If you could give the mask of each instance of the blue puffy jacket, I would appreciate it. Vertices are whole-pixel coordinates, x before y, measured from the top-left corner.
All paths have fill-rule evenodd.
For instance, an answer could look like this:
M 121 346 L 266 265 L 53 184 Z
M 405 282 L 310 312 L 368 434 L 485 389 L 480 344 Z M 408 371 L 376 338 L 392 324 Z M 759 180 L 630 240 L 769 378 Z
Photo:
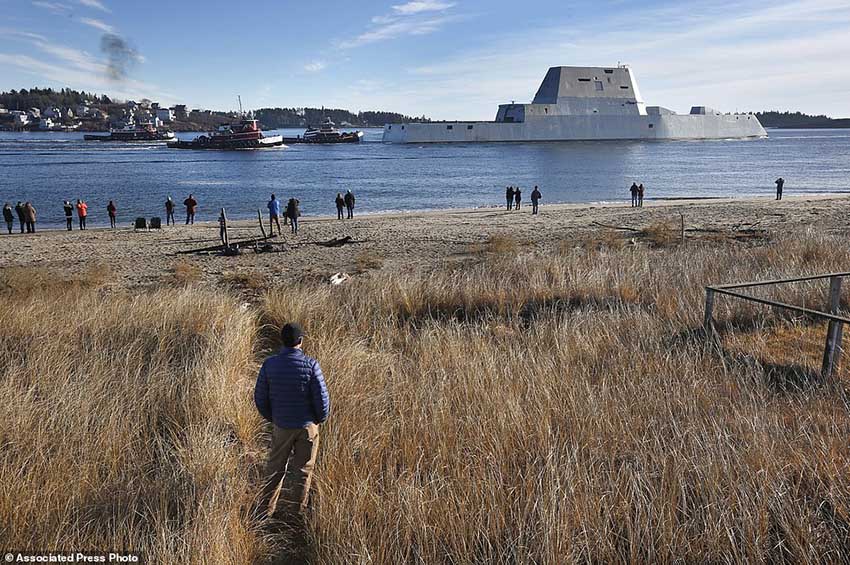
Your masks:
M 276 199 L 269 201 L 267 205 L 271 216 L 280 216 L 280 209 L 281 211 L 280 201 Z
M 255 389 L 255 403 L 260 414 L 267 420 L 273 422 L 277 427 L 290 429 L 304 428 L 313 423 L 317 424 L 326 421 L 330 408 L 329 396 L 321 369 L 317 361 L 295 348 L 282 348 L 279 354 L 268 358 L 260 369 Z

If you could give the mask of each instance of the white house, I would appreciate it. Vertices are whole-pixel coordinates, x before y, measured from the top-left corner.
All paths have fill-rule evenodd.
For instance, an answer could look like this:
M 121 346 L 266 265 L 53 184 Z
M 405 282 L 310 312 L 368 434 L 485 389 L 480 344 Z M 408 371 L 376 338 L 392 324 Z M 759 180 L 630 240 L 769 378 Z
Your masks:
M 169 108 L 160 108 L 156 110 L 156 117 L 165 123 L 169 123 L 174 120 L 174 115 L 173 111 Z
M 39 129 L 44 130 L 48 130 L 52 129 L 55 125 L 51 117 L 43 117 L 39 122 Z

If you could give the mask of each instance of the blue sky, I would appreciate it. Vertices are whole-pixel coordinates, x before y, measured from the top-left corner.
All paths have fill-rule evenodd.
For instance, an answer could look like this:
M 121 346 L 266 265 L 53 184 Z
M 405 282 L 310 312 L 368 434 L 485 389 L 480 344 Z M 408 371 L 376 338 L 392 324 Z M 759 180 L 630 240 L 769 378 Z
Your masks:
M 530 101 L 548 67 L 556 65 L 614 65 L 621 61 L 632 66 L 646 101 L 686 112 L 691 105 L 707 105 L 722 110 L 788 109 L 850 117 L 850 0 L 812 0 L 578 1 L 548 0 L 519 2 L 500 0 L 281 1 L 225 2 L 94 0 L 0 0 L 0 90 L 35 86 L 66 86 L 126 98 L 142 98 L 206 108 L 233 109 L 239 94 L 247 107 L 321 105 L 355 110 L 382 109 L 442 119 L 493 119 L 499 102 Z M 126 40 L 126 74 L 114 77 L 101 44 L 104 33 Z

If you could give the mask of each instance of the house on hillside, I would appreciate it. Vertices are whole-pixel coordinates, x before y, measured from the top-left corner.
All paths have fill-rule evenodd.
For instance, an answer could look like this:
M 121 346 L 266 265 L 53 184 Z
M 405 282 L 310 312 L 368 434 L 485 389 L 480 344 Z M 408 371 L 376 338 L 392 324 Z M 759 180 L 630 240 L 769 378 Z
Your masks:
M 48 107 L 41 113 L 41 117 L 44 117 L 54 119 L 61 119 L 62 115 L 61 110 L 56 107 Z
M 188 120 L 188 115 L 187 106 L 184 104 L 179 104 L 170 108 L 173 110 L 175 118 L 179 120 Z
M 80 103 L 76 107 L 76 115 L 82 117 L 89 116 L 89 115 L 91 111 L 90 107 L 85 104 Z
M 163 123 L 169 123 L 174 120 L 174 116 L 173 111 L 169 108 L 161 108 L 156 111 L 156 117 L 160 119 Z
M 54 128 L 55 124 L 51 117 L 42 117 L 39 122 L 38 128 L 41 130 L 50 130 Z

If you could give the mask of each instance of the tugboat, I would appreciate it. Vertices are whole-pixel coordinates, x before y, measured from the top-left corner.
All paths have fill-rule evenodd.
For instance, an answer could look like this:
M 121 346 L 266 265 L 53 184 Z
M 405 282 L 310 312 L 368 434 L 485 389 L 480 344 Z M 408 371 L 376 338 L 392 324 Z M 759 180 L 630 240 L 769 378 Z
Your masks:
M 283 136 L 264 136 L 258 124 L 258 120 L 252 119 L 242 119 L 239 123 L 219 125 L 217 131 L 202 135 L 191 141 L 185 141 L 179 140 L 168 143 L 168 148 L 185 149 L 204 149 L 227 150 L 252 149 L 275 147 L 284 145 Z
M 360 142 L 363 136 L 363 132 L 359 131 L 349 132 L 340 132 L 328 116 L 323 123 L 320 128 L 308 128 L 300 139 L 304 143 L 356 143 Z
M 89 141 L 137 142 L 169 141 L 175 138 L 174 132 L 167 130 L 158 130 L 151 122 L 136 124 L 126 124 L 123 128 L 115 129 L 110 129 L 109 135 L 84 135 L 84 140 Z

